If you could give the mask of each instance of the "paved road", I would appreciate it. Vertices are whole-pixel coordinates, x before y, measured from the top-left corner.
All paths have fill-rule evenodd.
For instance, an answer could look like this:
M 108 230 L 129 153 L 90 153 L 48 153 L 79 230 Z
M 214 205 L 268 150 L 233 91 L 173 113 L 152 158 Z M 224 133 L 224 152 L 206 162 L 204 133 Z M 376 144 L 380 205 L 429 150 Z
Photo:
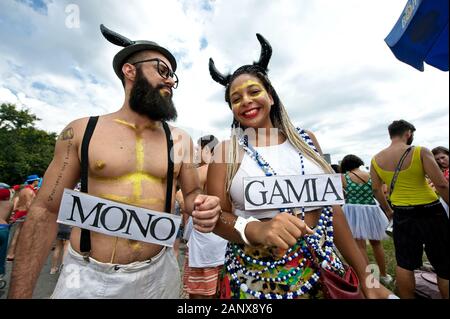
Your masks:
M 33 295 L 33 299 L 48 299 L 51 295 L 57 282 L 60 273 L 54 275 L 50 275 L 51 261 L 51 252 L 42 270 L 35 290 Z M 11 271 L 13 263 L 7 261 L 6 270 L 6 274 L 4 279 L 6 280 L 8 284 L 5 288 L 0 290 L 0 299 L 6 299 L 7 292 L 9 288 L 9 284 Z M 181 244 L 180 247 L 180 253 L 179 260 L 180 270 L 183 266 L 183 262 L 185 245 Z M 185 296 L 180 296 L 183 298 Z
M 42 270 L 35 290 L 33 295 L 33 299 L 46 299 L 50 297 L 52 293 L 58 279 L 59 275 L 60 274 L 50 275 L 51 260 L 50 254 Z M 8 285 L 4 289 L 0 290 L 0 299 L 5 299 L 7 292 L 9 288 L 9 285 L 11 270 L 13 263 L 11 262 L 7 262 L 6 269 L 6 275 L 4 279 L 7 281 Z

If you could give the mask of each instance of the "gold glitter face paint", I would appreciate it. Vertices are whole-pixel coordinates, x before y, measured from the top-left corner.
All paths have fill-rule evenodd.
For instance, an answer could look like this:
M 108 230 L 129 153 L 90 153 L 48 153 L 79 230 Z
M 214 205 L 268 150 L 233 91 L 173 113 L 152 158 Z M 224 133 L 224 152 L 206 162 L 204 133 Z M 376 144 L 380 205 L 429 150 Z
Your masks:
M 168 91 L 164 89 L 160 89 L 159 92 L 161 96 L 166 97 L 170 96 L 171 95 Z
M 263 86 L 259 83 L 253 80 L 248 80 L 242 85 L 238 87 L 232 92 L 230 96 L 232 97 L 234 94 L 238 93 L 242 95 L 245 93 L 241 93 L 241 92 L 250 88 L 251 87 L 255 87 L 259 89 L 261 91 L 254 95 L 250 94 L 249 98 L 252 100 L 256 99 L 261 97 L 262 95 L 267 94 L 267 92 Z M 233 103 L 234 102 L 231 103 L 233 107 L 238 107 L 242 104 L 242 99 L 239 99 L 239 102 Z M 233 101 L 233 98 L 230 100 Z
M 259 83 L 253 80 L 248 80 L 243 84 L 235 89 L 231 94 L 231 96 L 236 93 L 245 89 L 246 89 L 251 86 L 256 86 L 262 90 L 266 91 L 265 90 L 264 87 Z

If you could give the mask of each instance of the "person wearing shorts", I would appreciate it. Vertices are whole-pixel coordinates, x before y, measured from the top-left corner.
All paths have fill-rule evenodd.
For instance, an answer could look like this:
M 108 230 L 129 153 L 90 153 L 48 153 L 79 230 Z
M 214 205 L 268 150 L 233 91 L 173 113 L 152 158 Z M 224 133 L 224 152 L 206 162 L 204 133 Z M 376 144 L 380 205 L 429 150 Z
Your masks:
M 372 160 L 371 172 L 373 193 L 388 216 L 393 216 L 393 234 L 397 264 L 396 275 L 396 281 L 399 297 L 407 299 L 415 298 L 415 283 L 414 270 L 422 265 L 423 248 L 431 264 L 435 268 L 438 278 L 438 286 L 443 298 L 449 299 L 449 280 L 450 257 L 448 253 L 449 239 L 449 221 L 438 196 L 428 183 L 427 178 L 429 178 L 447 205 L 449 201 L 449 185 L 436 162 L 431 151 L 423 147 L 412 145 L 416 129 L 412 124 L 404 120 L 399 120 L 392 123 L 389 127 L 389 134 L 392 142 L 390 146 L 379 153 Z M 383 184 L 390 186 L 390 199 L 393 209 L 388 203 L 382 191 Z
M 58 224 L 58 231 L 52 257 L 52 264 L 50 272 L 51 275 L 55 274 L 61 269 L 63 264 L 63 260 L 66 255 L 70 237 L 71 231 L 71 227 L 67 225 L 62 224 Z

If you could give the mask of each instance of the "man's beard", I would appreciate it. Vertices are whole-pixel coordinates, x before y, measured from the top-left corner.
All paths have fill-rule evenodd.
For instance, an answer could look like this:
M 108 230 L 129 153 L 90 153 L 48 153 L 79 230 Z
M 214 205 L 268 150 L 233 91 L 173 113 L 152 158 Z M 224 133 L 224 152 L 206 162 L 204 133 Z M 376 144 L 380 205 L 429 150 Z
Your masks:
M 131 109 L 137 113 L 145 116 L 154 121 L 174 121 L 177 117 L 177 112 L 173 103 L 171 96 L 162 97 L 160 90 L 167 87 L 163 85 L 160 85 L 155 88 L 150 84 L 143 74 L 142 70 L 138 67 L 136 75 L 136 80 L 131 90 L 129 103 Z
M 413 144 L 414 138 L 415 137 L 410 137 L 407 141 L 407 145 L 410 146 Z

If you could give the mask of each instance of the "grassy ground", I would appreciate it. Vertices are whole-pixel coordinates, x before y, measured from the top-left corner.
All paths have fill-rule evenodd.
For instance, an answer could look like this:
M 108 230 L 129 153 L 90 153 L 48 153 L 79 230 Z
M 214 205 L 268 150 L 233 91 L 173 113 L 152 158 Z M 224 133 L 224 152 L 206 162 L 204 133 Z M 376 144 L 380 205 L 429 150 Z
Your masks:
M 393 291 L 394 291 L 395 287 L 395 276 L 396 266 L 395 251 L 393 239 L 394 238 L 390 237 L 382 242 L 384 248 L 387 273 L 389 273 L 394 279 L 393 283 L 387 287 Z M 371 245 L 367 242 L 367 251 L 370 263 L 372 264 L 376 264 Z M 423 254 L 423 262 L 427 263 L 429 262 L 425 254 Z
M 395 273 L 396 265 L 395 252 L 393 239 L 390 236 L 389 238 L 383 241 L 382 242 L 384 248 L 385 254 L 386 267 L 387 273 L 391 275 L 394 279 L 395 281 Z M 376 264 L 371 245 L 368 242 L 367 247 L 367 251 L 370 263 L 372 264 Z M 388 288 L 394 291 L 395 285 L 394 281 L 392 284 L 387 287 Z

